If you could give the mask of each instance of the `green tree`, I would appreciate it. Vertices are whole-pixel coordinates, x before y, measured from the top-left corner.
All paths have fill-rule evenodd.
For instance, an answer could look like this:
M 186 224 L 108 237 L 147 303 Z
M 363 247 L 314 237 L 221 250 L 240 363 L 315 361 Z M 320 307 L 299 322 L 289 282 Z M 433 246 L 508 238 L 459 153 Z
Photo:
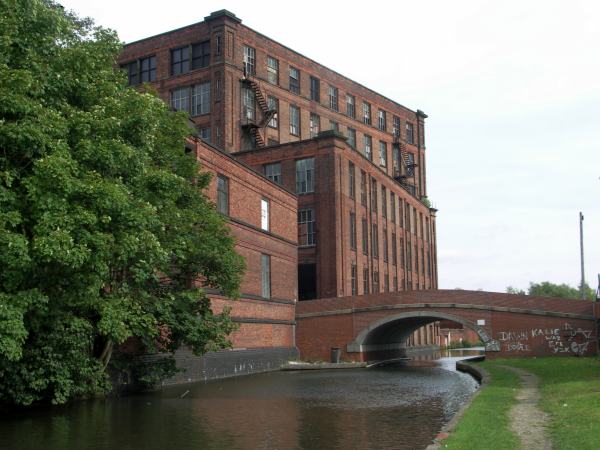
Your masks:
M 26 405 L 36 402 L 62 403 L 74 397 L 91 395 L 108 390 L 107 373 L 114 348 L 131 338 L 145 351 L 165 353 L 155 375 L 164 376 L 174 369 L 172 353 L 182 345 L 189 345 L 197 354 L 228 346 L 227 335 L 235 328 L 227 312 L 213 315 L 208 298 L 191 280 L 202 279 L 205 284 L 236 298 L 243 266 L 222 218 L 202 192 L 211 178 L 200 172 L 194 157 L 184 152 L 184 140 L 191 133 L 185 115 L 172 113 L 157 96 L 127 88 L 123 73 L 115 67 L 121 45 L 116 34 L 75 16 L 49 0 L 0 0 L 0 403 Z
M 563 283 L 564 284 L 556 284 L 546 281 L 538 283 L 531 282 L 527 291 L 509 286 L 507 289 L 507 293 L 514 294 L 551 297 L 578 299 L 581 297 L 579 288 L 575 288 Z M 585 283 L 584 288 L 587 300 L 592 300 L 595 298 L 595 292 Z

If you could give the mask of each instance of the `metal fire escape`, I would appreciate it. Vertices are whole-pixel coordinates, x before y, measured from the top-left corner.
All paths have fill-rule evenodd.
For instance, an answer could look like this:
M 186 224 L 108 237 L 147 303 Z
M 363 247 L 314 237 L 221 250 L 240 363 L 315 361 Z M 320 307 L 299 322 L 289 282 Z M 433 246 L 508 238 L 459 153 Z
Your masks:
M 259 121 L 248 117 L 248 114 L 244 111 L 244 117 L 242 121 L 242 128 L 246 130 L 252 137 L 256 147 L 259 148 L 265 147 L 266 135 L 264 131 L 269 122 L 278 111 L 275 109 L 269 109 L 268 104 L 258 82 L 251 78 L 244 69 L 244 75 L 241 80 L 243 84 L 247 85 L 253 92 L 257 103 L 262 114 L 262 119 Z
M 414 162 L 414 156 L 406 150 L 406 145 L 402 142 L 398 133 L 395 133 L 391 149 L 399 155 L 399 161 L 400 167 L 395 168 L 394 179 L 406 190 L 412 195 L 416 197 L 416 172 L 415 168 L 419 165 Z

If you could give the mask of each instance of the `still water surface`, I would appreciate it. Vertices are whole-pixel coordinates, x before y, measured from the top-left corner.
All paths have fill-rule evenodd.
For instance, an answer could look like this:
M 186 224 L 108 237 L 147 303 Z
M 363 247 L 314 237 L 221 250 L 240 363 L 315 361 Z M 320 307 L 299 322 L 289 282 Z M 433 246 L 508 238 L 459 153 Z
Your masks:
M 391 366 L 369 369 L 326 371 L 275 372 L 183 386 L 124 398 L 83 402 L 51 410 L 41 410 L 0 418 L 0 448 L 55 450 L 60 449 L 137 449 L 422 449 L 428 445 L 444 423 L 448 421 L 468 396 L 477 388 L 477 384 L 470 376 L 454 371 L 452 360 L 444 359 L 442 366 Z

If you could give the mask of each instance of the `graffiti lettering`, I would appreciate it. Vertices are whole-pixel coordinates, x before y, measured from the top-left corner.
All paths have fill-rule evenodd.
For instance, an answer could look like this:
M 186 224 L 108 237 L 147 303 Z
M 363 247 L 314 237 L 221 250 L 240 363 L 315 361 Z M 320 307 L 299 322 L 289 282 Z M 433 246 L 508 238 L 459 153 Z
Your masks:
M 584 354 L 588 350 L 592 337 L 592 330 L 585 330 L 581 328 L 574 328 L 570 323 L 566 323 L 560 328 L 533 328 L 529 330 L 516 331 L 514 330 L 498 331 L 498 341 L 502 342 L 506 351 L 511 352 L 527 352 L 531 351 L 531 346 L 541 339 L 547 343 L 549 350 L 553 353 L 572 353 L 580 355 Z

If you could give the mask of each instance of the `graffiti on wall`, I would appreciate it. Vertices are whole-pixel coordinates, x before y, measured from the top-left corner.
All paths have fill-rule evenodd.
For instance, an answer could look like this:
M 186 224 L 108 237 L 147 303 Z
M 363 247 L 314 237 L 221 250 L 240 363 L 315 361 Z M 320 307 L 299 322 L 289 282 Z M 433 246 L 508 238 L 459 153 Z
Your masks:
M 502 345 L 504 350 L 510 352 L 530 352 L 533 344 L 546 343 L 551 353 L 572 353 L 580 355 L 584 354 L 587 350 L 592 340 L 592 330 L 579 328 L 575 328 L 569 323 L 565 323 L 561 328 L 532 328 L 528 330 L 515 331 L 515 330 L 500 331 L 498 334 L 498 340 Z

